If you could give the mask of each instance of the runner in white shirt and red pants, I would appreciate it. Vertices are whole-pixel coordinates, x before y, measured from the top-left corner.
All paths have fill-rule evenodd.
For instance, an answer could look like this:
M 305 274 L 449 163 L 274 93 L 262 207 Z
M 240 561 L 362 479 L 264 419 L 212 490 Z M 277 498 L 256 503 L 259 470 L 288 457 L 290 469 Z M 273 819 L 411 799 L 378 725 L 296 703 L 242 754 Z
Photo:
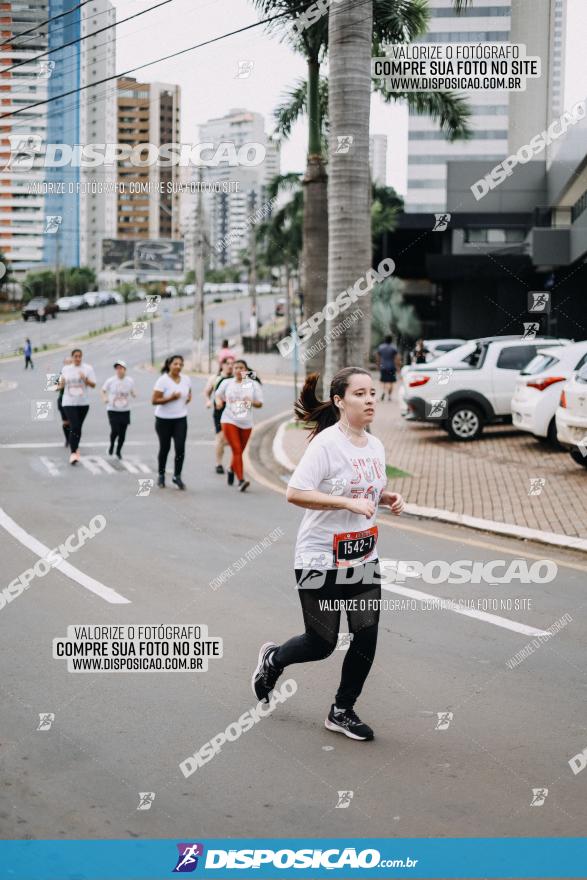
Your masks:
M 295 554 L 295 573 L 306 631 L 280 645 L 270 641 L 262 645 L 252 680 L 253 690 L 259 700 L 267 700 L 284 668 L 292 664 L 323 659 L 335 650 L 340 625 L 341 605 L 345 608 L 351 640 L 343 662 L 340 685 L 325 722 L 326 728 L 357 740 L 373 740 L 373 730 L 356 716 L 354 705 L 362 690 L 373 661 L 377 639 L 381 591 L 381 575 L 378 561 L 376 516 L 378 506 L 388 507 L 395 515 L 401 514 L 405 505 L 401 495 L 387 490 L 384 444 L 364 429 L 373 421 L 377 394 L 370 373 L 361 368 L 349 367 L 338 372 L 331 382 L 329 400 L 321 402 L 316 396 L 317 373 L 308 376 L 295 409 L 297 417 L 312 425 L 311 441 L 288 483 L 287 501 L 306 509 L 298 532 Z

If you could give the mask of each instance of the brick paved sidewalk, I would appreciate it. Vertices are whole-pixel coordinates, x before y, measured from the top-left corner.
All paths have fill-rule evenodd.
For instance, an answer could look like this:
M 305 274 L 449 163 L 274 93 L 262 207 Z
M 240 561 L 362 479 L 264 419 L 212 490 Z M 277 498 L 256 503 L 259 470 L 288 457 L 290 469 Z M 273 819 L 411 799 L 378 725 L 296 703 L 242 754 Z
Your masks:
M 407 422 L 399 415 L 399 405 L 396 401 L 378 403 L 373 431 L 385 444 L 387 465 L 406 473 L 390 477 L 394 490 L 401 492 L 410 504 L 452 512 L 573 537 L 587 538 L 587 470 L 574 463 L 567 452 L 557 452 L 528 434 L 515 431 L 510 424 L 487 427 L 478 442 L 462 443 L 450 441 L 445 431 L 429 424 Z M 284 451 L 294 464 L 299 460 L 305 445 L 305 430 L 292 427 L 284 432 Z M 528 495 L 531 479 L 543 478 L 546 482 L 538 495 Z

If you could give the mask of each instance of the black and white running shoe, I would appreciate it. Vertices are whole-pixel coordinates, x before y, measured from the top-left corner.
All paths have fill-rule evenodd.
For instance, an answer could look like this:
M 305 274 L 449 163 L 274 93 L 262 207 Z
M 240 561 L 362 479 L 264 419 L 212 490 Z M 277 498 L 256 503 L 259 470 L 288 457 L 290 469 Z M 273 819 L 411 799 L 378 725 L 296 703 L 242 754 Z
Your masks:
M 335 705 L 333 704 L 325 721 L 325 727 L 329 730 L 342 733 L 351 739 L 364 741 L 374 739 L 374 732 L 368 725 L 362 722 L 356 714 L 353 709 L 335 709 Z
M 253 674 L 251 683 L 253 691 L 259 701 L 264 700 L 269 703 L 269 697 L 278 679 L 283 672 L 282 668 L 272 666 L 268 663 L 268 659 L 278 646 L 274 643 L 264 643 L 261 647 L 259 654 L 257 666 Z

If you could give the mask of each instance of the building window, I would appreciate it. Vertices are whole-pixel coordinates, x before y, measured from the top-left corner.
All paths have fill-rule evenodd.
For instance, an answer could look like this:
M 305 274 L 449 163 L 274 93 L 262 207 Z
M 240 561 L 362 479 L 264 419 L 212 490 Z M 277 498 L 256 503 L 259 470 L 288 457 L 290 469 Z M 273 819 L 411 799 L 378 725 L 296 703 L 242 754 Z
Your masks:
M 523 242 L 526 236 L 524 229 L 509 229 L 491 228 L 479 229 L 469 228 L 464 231 L 464 237 L 465 243 L 475 244 L 479 243 L 486 244 L 503 244 Z

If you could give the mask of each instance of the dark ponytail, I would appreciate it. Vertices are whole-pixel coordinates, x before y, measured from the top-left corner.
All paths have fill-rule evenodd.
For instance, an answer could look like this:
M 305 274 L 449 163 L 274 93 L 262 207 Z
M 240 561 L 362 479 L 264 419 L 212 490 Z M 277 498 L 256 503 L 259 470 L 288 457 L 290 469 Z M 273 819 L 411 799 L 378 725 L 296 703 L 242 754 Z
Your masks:
M 320 401 L 316 395 L 316 388 L 319 377 L 319 373 L 312 373 L 307 376 L 300 395 L 294 406 L 294 411 L 297 418 L 307 423 L 314 423 L 310 430 L 310 440 L 323 430 L 337 423 L 340 416 L 338 408 L 333 401 L 335 395 L 343 398 L 351 376 L 357 374 L 370 375 L 369 371 L 356 367 L 342 368 L 333 378 L 330 387 L 330 396 L 328 401 Z

